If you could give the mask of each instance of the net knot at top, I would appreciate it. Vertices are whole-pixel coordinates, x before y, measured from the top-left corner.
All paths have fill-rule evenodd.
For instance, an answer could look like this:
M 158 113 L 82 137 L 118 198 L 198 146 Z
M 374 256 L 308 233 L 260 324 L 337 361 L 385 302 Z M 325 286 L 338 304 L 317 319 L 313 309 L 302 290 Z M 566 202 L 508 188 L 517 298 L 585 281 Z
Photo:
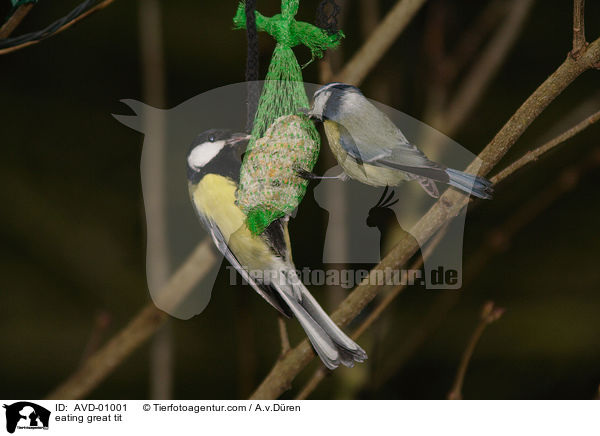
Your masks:
M 271 17 L 267 17 L 256 11 L 255 12 L 257 30 L 269 33 L 279 43 L 288 47 L 294 47 L 300 45 L 304 45 L 310 49 L 313 58 L 321 58 L 325 50 L 337 47 L 341 39 L 344 35 L 341 31 L 331 34 L 324 30 L 312 24 L 295 20 L 295 16 L 298 10 L 299 0 L 282 0 L 281 13 L 275 15 Z M 244 3 L 240 3 L 233 20 L 235 29 L 244 29 L 246 26 L 245 7 Z

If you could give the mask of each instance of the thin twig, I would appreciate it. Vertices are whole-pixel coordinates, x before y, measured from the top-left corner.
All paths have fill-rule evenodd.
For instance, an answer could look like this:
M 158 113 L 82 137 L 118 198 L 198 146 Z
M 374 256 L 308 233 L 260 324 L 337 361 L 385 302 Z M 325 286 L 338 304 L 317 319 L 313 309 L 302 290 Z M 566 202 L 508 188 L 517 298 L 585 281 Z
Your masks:
M 161 324 L 167 319 L 167 315 L 159 310 L 153 303 L 148 303 L 140 313 L 123 329 L 103 347 L 95 353 L 72 375 L 67 380 L 48 395 L 46 399 L 79 399 L 85 397 L 91 391 L 128 356 L 152 335 Z
M 145 122 L 155 128 L 152 138 L 147 138 L 145 163 L 147 168 L 143 182 L 150 199 L 146 204 L 146 217 L 153 224 L 147 228 L 148 249 L 147 262 L 148 283 L 161 287 L 168 281 L 169 261 L 166 236 L 166 212 L 164 186 L 165 174 L 164 164 L 166 127 L 163 115 L 160 111 L 152 111 Z M 141 50 L 143 94 L 147 102 L 157 107 L 163 107 L 165 103 L 165 69 L 163 55 L 160 5 L 157 0 L 148 0 L 139 3 L 139 30 Z M 154 335 L 150 350 L 150 398 L 163 400 L 172 398 L 173 380 L 173 333 L 167 322 Z
M 295 398 L 297 400 L 306 400 L 309 396 L 326 376 L 331 374 L 331 371 L 327 370 L 324 366 L 320 366 L 309 380 L 297 395 Z
M 429 60 L 428 67 L 431 71 L 432 76 L 428 88 L 427 106 L 424 112 L 424 119 L 426 123 L 446 132 L 446 127 L 442 125 L 445 112 L 443 106 L 448 104 L 447 100 L 451 85 L 459 73 L 471 60 L 485 39 L 500 19 L 507 11 L 507 4 L 505 0 L 491 0 L 479 15 L 474 22 L 461 36 L 452 53 L 444 54 L 444 45 L 445 39 L 444 27 L 446 18 L 443 14 L 445 2 L 438 2 L 435 8 L 430 8 L 431 11 L 424 37 L 425 52 L 429 54 Z M 435 146 L 430 148 L 435 150 Z
M 116 0 L 104 0 L 104 1 L 93 7 L 76 18 L 62 26 L 51 35 L 53 36 L 62 32 L 92 14 L 106 7 Z M 30 41 L 14 46 L 5 48 L 0 50 L 0 55 L 10 53 L 41 42 L 43 40 L 38 40 L 36 41 Z
M 507 16 L 483 52 L 458 88 L 456 94 L 444 111 L 443 121 L 440 127 L 446 134 L 450 135 L 457 131 L 466 120 L 492 79 L 496 74 L 514 43 L 522 28 L 535 0 L 513 0 Z
M 151 336 L 167 320 L 167 315 L 156 307 L 162 307 L 168 312 L 172 312 L 189 293 L 194 286 L 217 261 L 217 257 L 214 253 L 211 241 L 207 239 L 198 245 L 194 251 L 169 280 L 168 282 L 155 297 L 155 302 L 150 302 L 120 331 L 105 345 L 95 353 L 73 374 L 64 382 L 48 395 L 48 399 L 80 399 L 87 395 L 128 356 Z
M 166 121 L 163 111 L 151 111 L 144 117 L 145 131 L 152 129 L 153 134 L 146 137 L 145 143 L 142 179 L 146 198 L 147 240 L 147 257 L 146 261 L 148 282 L 153 289 L 163 287 L 168 280 L 170 264 L 167 234 L 167 212 L 165 188 L 166 174 L 165 164 L 166 146 Z M 138 3 L 139 35 L 143 91 L 144 101 L 156 107 L 164 107 L 166 102 L 165 70 L 160 3 L 156 0 L 146 0 Z M 172 398 L 173 382 L 173 331 L 167 323 L 158 330 L 152 341 L 150 352 L 150 398 L 164 400 Z
M 438 79 L 431 88 L 427 107 L 424 113 L 426 123 L 450 136 L 456 133 L 469 117 L 476 106 L 481 99 L 496 73 L 508 55 L 525 23 L 525 19 L 534 0 L 513 0 L 513 2 L 492 2 L 477 21 L 473 30 L 466 32 L 465 39 L 469 40 L 469 33 L 482 38 L 486 28 L 494 24 L 502 11 L 505 17 L 496 30 L 490 41 L 484 48 L 478 58 L 466 73 L 464 79 L 457 85 L 458 91 L 449 98 L 449 89 L 454 86 L 451 82 L 457 75 L 462 62 L 466 62 L 469 49 L 461 46 L 469 46 L 466 42 L 459 43 L 458 53 L 447 58 L 451 60 L 457 58 L 456 63 L 449 61 L 442 62 L 440 74 L 448 75 L 444 80 Z M 424 137 L 420 138 L 419 143 L 428 144 L 430 157 L 436 160 L 442 160 L 443 149 L 437 146 L 441 136 L 433 136 L 427 130 Z
M 291 348 L 285 320 L 280 314 L 278 317 L 278 326 L 280 337 L 281 346 L 280 355 L 282 357 L 288 353 Z
M 584 22 L 585 8 L 584 9 L 585 0 L 574 0 L 573 23 L 573 47 L 571 53 L 570 53 L 573 58 L 577 59 L 585 49 L 588 44 L 585 37 L 585 26 Z
M 365 39 L 370 35 L 377 26 L 379 22 L 380 12 L 380 0 L 360 0 L 359 3 L 360 27 L 360 32 Z M 340 5 L 343 9 L 345 6 Z
M 480 161 L 475 161 L 467 168 L 467 172 L 478 172 L 484 176 L 494 167 L 531 124 L 556 97 L 574 80 L 583 72 L 593 67 L 600 59 L 600 38 L 588 46 L 587 50 L 576 60 L 569 57 L 534 91 L 500 130 L 479 156 Z M 455 217 L 469 203 L 466 196 L 454 190 L 447 190 L 432 207 L 409 232 L 413 237 L 403 239 L 370 273 L 365 279 L 344 301 L 331 317 L 339 326 L 344 326 L 357 316 L 362 310 L 378 294 L 379 288 L 374 279 L 378 271 L 383 271 L 387 268 L 398 269 L 419 249 L 416 240 L 423 241 L 429 240 L 440 228 Z M 314 355 L 306 339 L 289 352 L 284 359 L 278 361 L 254 393 L 251 399 L 271 399 L 279 397 L 290 384 L 293 379 L 312 359 Z
M 251 307 L 251 292 L 247 289 L 242 289 L 235 293 L 236 299 L 236 310 L 237 314 L 236 318 L 237 340 L 236 352 L 238 357 L 237 361 L 238 373 L 238 397 L 243 398 L 247 397 L 255 387 L 256 381 L 256 369 L 257 365 L 256 340 L 255 328 L 253 320 L 253 314 L 249 307 Z
M 475 348 L 483 332 L 488 325 L 498 320 L 504 312 L 503 308 L 496 307 L 493 302 L 488 302 L 483 307 L 479 324 L 474 331 L 461 359 L 460 364 L 458 368 L 453 387 L 448 395 L 448 399 L 453 400 L 458 400 L 462 399 L 462 388 L 467 368 Z
M 383 56 L 425 2 L 427 0 L 399 0 L 364 44 L 350 60 L 339 74 L 335 77 L 334 81 L 342 82 L 357 85 L 361 83 L 367 75 Z
M 600 110 L 556 137 L 539 147 L 533 150 L 528 152 L 522 157 L 508 166 L 490 179 L 495 185 L 505 179 L 516 171 L 532 162 L 536 161 L 539 157 L 571 138 L 596 122 L 600 120 Z
M 81 362 L 85 362 L 99 347 L 103 337 L 111 322 L 111 318 L 109 313 L 105 311 L 101 311 L 95 318 L 91 333 L 82 355 Z
M 463 33 L 451 54 L 447 56 L 443 62 L 443 69 L 446 75 L 446 81 L 453 81 L 461 70 L 467 65 L 474 56 L 476 52 L 483 42 L 488 36 L 499 21 L 502 16 L 508 11 L 506 0 L 492 0 L 475 20 L 472 26 Z
M 437 1 L 428 7 L 428 17 L 424 31 L 423 44 L 423 48 L 427 61 L 426 65 L 428 72 L 426 91 L 427 91 L 426 106 L 424 118 L 426 123 L 438 127 L 433 119 L 440 115 L 447 98 L 448 90 L 450 81 L 447 71 L 447 65 L 445 52 L 447 12 L 447 3 L 442 1 Z M 438 158 L 434 154 L 433 159 Z M 417 80 L 422 80 L 421 76 Z
M 8 38 L 29 12 L 33 7 L 35 3 L 25 3 L 27 4 L 20 5 L 17 9 L 0 28 L 0 39 Z

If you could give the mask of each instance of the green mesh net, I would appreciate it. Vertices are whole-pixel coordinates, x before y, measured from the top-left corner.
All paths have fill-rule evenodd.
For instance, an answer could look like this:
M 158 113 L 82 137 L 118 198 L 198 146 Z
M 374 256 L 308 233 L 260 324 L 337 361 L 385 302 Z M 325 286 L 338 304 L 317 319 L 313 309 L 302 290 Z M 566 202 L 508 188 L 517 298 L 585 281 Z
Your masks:
M 240 181 L 237 193 L 237 202 L 247 216 L 247 225 L 253 234 L 260 234 L 274 220 L 290 214 L 299 204 L 305 194 L 308 182 L 296 175 L 297 168 L 311 171 L 317 160 L 320 144 L 320 137 L 312 122 L 297 110 L 309 105 L 302 78 L 301 68 L 291 48 L 301 44 L 310 48 L 313 59 L 322 57 L 324 51 L 328 48 L 336 47 L 343 36 L 341 32 L 331 35 L 310 23 L 298 22 L 294 19 L 298 9 L 299 0 L 282 0 L 281 13 L 268 18 L 255 11 L 257 30 L 266 32 L 273 36 L 277 41 L 265 80 L 254 122 L 250 140 L 240 173 Z M 234 19 L 234 28 L 245 28 L 245 5 L 240 3 Z

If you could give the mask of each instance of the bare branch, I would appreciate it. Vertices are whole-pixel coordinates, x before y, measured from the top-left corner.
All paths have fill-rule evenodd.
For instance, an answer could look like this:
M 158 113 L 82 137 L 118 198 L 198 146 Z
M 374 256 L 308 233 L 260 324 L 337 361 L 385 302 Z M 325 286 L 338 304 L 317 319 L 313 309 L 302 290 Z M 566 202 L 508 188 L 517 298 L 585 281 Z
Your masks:
M 479 162 L 475 161 L 467 168 L 467 172 L 478 172 L 484 176 L 494 167 L 531 124 L 542 112 L 570 83 L 600 60 L 600 38 L 590 45 L 583 55 L 577 60 L 568 57 L 549 78 L 544 81 L 505 124 L 479 156 L 483 164 L 479 167 Z M 404 238 L 350 295 L 344 301 L 331 317 L 339 326 L 344 326 L 358 315 L 362 310 L 378 293 L 380 287 L 370 284 L 377 282 L 370 279 L 379 271 L 383 271 L 387 268 L 398 269 L 419 249 L 415 240 L 428 240 L 442 227 L 456 216 L 468 202 L 468 197 L 454 190 L 447 190 L 432 207 L 410 231 L 413 238 Z M 306 339 L 293 349 L 282 359 L 278 361 L 254 393 L 251 399 L 271 399 L 279 397 L 303 367 L 307 365 L 314 355 Z
M 503 23 L 498 29 L 490 42 L 458 88 L 456 94 L 444 111 L 443 123 L 440 127 L 445 133 L 450 135 L 458 130 L 473 109 L 491 80 L 496 74 L 514 43 L 522 28 L 535 0 L 513 0 L 511 7 Z
M 584 9 L 585 0 L 574 0 L 573 23 L 573 47 L 571 53 L 572 58 L 577 59 L 586 48 L 588 44 L 585 37 L 585 21 L 584 17 L 585 13 Z
M 155 331 L 167 318 L 166 314 L 162 312 L 152 303 L 148 303 L 144 308 L 130 323 L 89 359 L 66 381 L 48 395 L 46 399 L 79 399 L 84 397 L 90 392 L 130 354 L 151 336 Z
M 469 258 L 463 268 L 464 272 L 462 283 L 464 289 L 475 279 L 484 266 L 490 262 L 494 256 L 507 248 L 516 234 L 542 214 L 548 207 L 566 193 L 575 188 L 577 182 L 585 172 L 598 167 L 600 163 L 600 150 L 596 147 L 592 152 L 583 157 L 579 164 L 565 168 L 557 177 L 553 175 L 550 185 L 537 194 L 529 201 L 525 203 L 500 226 L 491 229 L 481 245 Z M 441 294 L 421 322 L 412 329 L 406 336 L 404 345 L 396 350 L 393 354 L 386 356 L 386 365 L 379 370 L 373 383 L 375 388 L 382 385 L 389 379 L 439 326 L 464 293 L 459 292 Z
M 402 284 L 392 289 L 373 310 L 359 326 L 352 335 L 353 339 L 357 339 L 361 335 L 378 319 L 383 312 L 391 303 L 407 286 L 406 284 Z M 435 236 L 429 241 L 427 247 L 423 250 L 422 257 L 414 262 L 410 267 L 409 270 L 416 270 L 421 268 L 425 260 L 429 258 L 439 243 L 445 235 L 447 226 L 444 227 L 444 228 L 437 232 Z
M 283 356 L 291 349 L 285 320 L 281 314 L 278 318 L 278 326 L 280 337 L 281 344 L 281 348 L 280 355 Z
M 379 317 L 382 313 L 391 303 L 407 286 L 406 284 L 400 284 L 392 289 L 373 310 L 369 315 L 352 334 L 352 338 L 356 339 L 364 333 Z M 324 366 L 320 366 L 315 372 L 295 399 L 306 399 L 314 390 L 329 372 Z M 414 270 L 421 268 L 425 259 L 429 257 L 437 245 L 446 233 L 444 228 L 430 241 L 421 258 L 414 262 L 409 269 Z
M 380 12 L 380 0 L 360 0 L 359 3 L 360 25 L 360 29 L 361 33 L 365 39 L 368 37 L 377 26 L 379 22 Z
M 35 3 L 25 3 L 27 4 L 20 5 L 17 9 L 9 18 L 0 29 L 0 39 L 8 38 L 29 12 L 33 7 Z
M 600 40 L 596 40 L 577 60 L 568 58 L 523 104 L 480 155 L 483 160 L 482 174 L 489 172 L 546 106 L 580 74 L 600 61 Z M 49 398 L 80 398 L 86 395 L 94 388 L 135 349 L 151 335 L 162 323 L 166 316 L 150 303 L 120 332 L 104 347 L 96 353 L 71 377 L 51 394 Z M 177 304 L 204 274 L 205 269 L 211 267 L 217 259 L 210 249 L 210 240 L 198 245 L 195 251 L 170 280 L 159 296 L 159 307 L 166 303 L 170 307 Z M 276 398 L 289 387 L 291 381 L 314 356 L 306 339 L 284 356 L 275 366 L 254 394 L 253 398 Z M 467 204 L 467 199 L 462 194 L 448 190 L 410 233 L 429 239 Z M 377 295 L 378 289 L 364 282 L 353 291 L 331 317 L 340 325 L 345 325 L 352 319 Z M 412 238 L 403 241 L 378 265 L 377 269 L 403 265 L 418 248 Z M 478 166 L 474 162 L 469 169 L 473 171 Z
M 98 348 L 106 331 L 110 325 L 111 321 L 111 318 L 109 313 L 105 311 L 101 311 L 96 315 L 90 336 L 86 345 L 83 352 L 81 362 L 85 362 Z
M 162 325 L 162 321 L 154 324 L 141 321 L 145 318 L 154 306 L 148 305 L 106 346 L 93 355 L 79 371 L 74 374 L 51 394 L 48 398 L 80 398 L 85 396 L 93 389 L 130 353 L 134 350 Z M 388 39 L 391 32 L 398 36 L 417 10 L 426 0 L 401 0 L 386 17 L 387 23 L 384 31 L 375 31 L 379 35 L 374 39 L 375 33 L 365 45 L 377 46 L 381 47 L 381 38 Z M 164 290 L 160 292 L 161 296 L 169 295 L 168 300 L 157 304 L 161 307 L 165 307 L 160 304 L 168 304 L 170 308 L 177 304 L 195 283 L 201 278 L 203 274 L 196 275 L 196 280 L 188 279 L 191 275 L 190 268 L 202 261 L 201 255 L 196 254 L 199 250 L 206 251 L 206 241 L 197 247 L 196 251 L 182 266 L 180 270 L 189 271 L 184 275 L 188 278 L 178 279 L 179 285 L 170 285 L 173 280 L 182 274 L 176 273 Z M 344 70 L 348 74 L 353 73 L 353 68 L 361 68 L 363 78 L 384 54 L 385 48 L 375 57 L 370 57 L 369 66 L 365 68 L 360 59 L 354 58 L 354 67 L 347 66 Z M 205 263 L 209 268 L 216 259 L 213 253 L 208 252 Z M 411 15 L 401 19 L 397 24 L 401 27 L 396 30 L 391 29 L 396 25 L 392 22 L 405 13 Z M 110 365 L 105 364 L 107 359 L 111 359 L 116 356 L 117 361 Z M 107 0 L 98 6 L 105 7 L 115 0 Z M 124 338 L 125 346 L 121 346 L 121 341 L 112 342 L 120 338 Z M 312 349 L 307 345 L 306 350 L 310 353 Z M 154 309 L 157 314 L 163 314 L 158 309 Z M 393 40 L 387 43 L 386 50 Z M 321 72 L 325 77 L 328 72 Z M 196 271 L 204 271 L 203 267 Z
M 550 190 L 550 196 L 543 193 L 537 196 L 535 201 L 530 202 L 511 219 L 505 225 L 503 230 L 497 229 L 490 232 L 490 236 L 480 252 L 473 257 L 479 266 L 475 268 L 471 264 L 465 269 L 469 270 L 474 269 L 479 270 L 482 266 L 491 256 L 486 250 L 489 246 L 494 253 L 501 242 L 509 239 L 521 228 L 545 209 L 548 204 L 556 198 L 568 188 L 575 185 L 567 181 L 573 179 L 572 171 L 568 168 L 558 179 L 559 186 Z M 522 167 L 536 160 L 545 153 L 583 130 L 600 119 L 600 111 L 599 111 L 533 151 L 528 153 L 492 178 L 492 182 L 496 184 L 504 180 Z M 364 333 L 381 315 L 399 294 L 405 289 L 407 285 L 399 285 L 386 294 L 354 332 L 351 338 L 356 339 Z M 445 226 L 429 242 L 423 253 L 423 257 L 412 264 L 409 269 L 419 269 L 437 246 L 445 234 Z M 306 399 L 324 378 L 322 371 L 325 367 L 320 367 L 306 384 L 296 399 Z M 432 310 L 433 315 L 427 317 L 428 324 L 432 324 L 443 316 L 437 316 L 451 308 L 458 297 L 456 293 L 444 299 L 441 304 Z M 420 332 L 428 333 L 432 329 L 420 328 Z M 420 334 L 418 339 L 413 343 L 419 344 L 421 338 L 425 336 Z M 594 157 L 598 153 L 594 152 L 592 156 L 592 162 Z M 468 282 L 464 279 L 463 286 Z
M 217 258 L 212 248 L 212 241 L 207 239 L 198 245 L 191 255 L 169 280 L 155 298 L 156 305 L 152 302 L 148 303 L 126 326 L 103 347 L 95 353 L 72 375 L 63 383 L 48 395 L 47 399 L 77 399 L 85 397 L 89 393 L 129 355 L 150 337 L 167 319 L 167 315 L 156 307 L 159 306 L 170 312 L 175 309 L 196 284 L 216 262 Z
M 467 368 L 475 348 L 483 332 L 488 325 L 498 320 L 504 312 L 504 309 L 496 307 L 493 302 L 488 302 L 483 307 L 481 314 L 481 318 L 480 322 L 473 333 L 463 355 L 458 369 L 453 387 L 448 395 L 448 399 L 453 400 L 457 400 L 462 399 L 462 388 Z
M 536 161 L 539 157 L 571 138 L 596 122 L 600 120 L 600 110 L 551 140 L 539 147 L 533 150 L 528 152 L 522 157 L 511 164 L 492 178 L 491 181 L 495 184 L 500 182 L 521 168 L 532 162 Z
M 164 188 L 167 176 L 165 166 L 166 146 L 166 120 L 162 111 L 152 111 L 144 117 L 145 132 L 152 126 L 153 134 L 148 136 L 145 141 L 145 171 L 142 175 L 147 197 L 153 200 L 146 202 L 146 218 L 154 224 L 147 227 L 147 270 L 148 282 L 157 287 L 163 287 L 168 280 L 170 263 L 167 236 L 167 203 Z M 156 107 L 164 107 L 166 101 L 165 68 L 161 16 L 161 9 L 158 0 L 146 0 L 138 3 L 139 37 L 142 69 L 141 67 L 144 101 Z M 150 350 L 150 398 L 163 400 L 172 398 L 173 383 L 173 333 L 168 323 L 160 327 L 153 339 Z
M 468 64 L 475 54 L 478 49 L 507 11 L 507 3 L 503 0 L 494 0 L 489 3 L 481 14 L 476 19 L 472 26 L 464 32 L 453 51 L 444 61 L 444 70 L 447 75 L 447 80 L 452 81 L 463 68 Z
M 320 366 L 295 398 L 297 400 L 303 400 L 308 398 L 309 396 L 316 388 L 325 377 L 332 373 L 323 366 Z
M 350 60 L 339 74 L 333 80 L 356 85 L 361 83 L 370 71 L 383 56 L 425 2 L 425 0 L 399 0 L 397 3 L 387 15 L 365 43 Z
M 58 30 L 52 34 L 55 35 L 69 28 L 80 21 L 84 19 L 90 15 L 106 7 L 116 0 L 104 0 L 104 1 L 91 8 L 87 11 L 79 16 L 75 19 L 67 23 L 58 29 Z M 41 42 L 41 40 L 37 41 L 30 41 L 14 46 L 3 49 L 0 50 L 0 55 L 7 54 Z

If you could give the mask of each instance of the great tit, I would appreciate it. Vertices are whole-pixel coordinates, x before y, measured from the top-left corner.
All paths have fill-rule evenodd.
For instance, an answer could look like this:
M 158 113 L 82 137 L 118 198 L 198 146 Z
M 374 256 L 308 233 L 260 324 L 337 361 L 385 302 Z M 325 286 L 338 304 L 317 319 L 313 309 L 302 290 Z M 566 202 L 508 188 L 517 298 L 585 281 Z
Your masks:
M 410 142 L 389 118 L 366 99 L 359 89 L 354 86 L 334 81 L 322 87 L 315 92 L 313 105 L 308 114 L 311 118 L 323 122 L 325 132 L 331 149 L 344 173 L 336 178 L 344 179 L 349 177 L 371 186 L 395 186 L 406 180 L 417 180 L 430 196 L 437 198 L 439 193 L 435 182 L 445 183 L 481 198 L 490 199 L 493 192 L 492 184 L 486 179 L 449 168 L 428 159 L 426 155 Z M 300 176 L 311 179 L 323 178 L 308 172 L 300 170 Z
M 240 274 L 260 295 L 285 316 L 297 318 L 321 360 L 327 368 L 333 369 L 342 364 L 349 367 L 368 358 L 366 352 L 345 334 L 330 318 L 300 281 L 292 260 L 288 226 L 288 217 L 276 220 L 259 236 L 253 235 L 245 224 L 245 215 L 235 202 L 241 164 L 240 157 L 247 144 L 249 136 L 245 134 L 237 134 L 223 130 L 210 130 L 201 134 L 195 139 L 187 156 L 187 177 L 191 200 L 198 217 L 211 236 L 218 249 L 236 269 Z

